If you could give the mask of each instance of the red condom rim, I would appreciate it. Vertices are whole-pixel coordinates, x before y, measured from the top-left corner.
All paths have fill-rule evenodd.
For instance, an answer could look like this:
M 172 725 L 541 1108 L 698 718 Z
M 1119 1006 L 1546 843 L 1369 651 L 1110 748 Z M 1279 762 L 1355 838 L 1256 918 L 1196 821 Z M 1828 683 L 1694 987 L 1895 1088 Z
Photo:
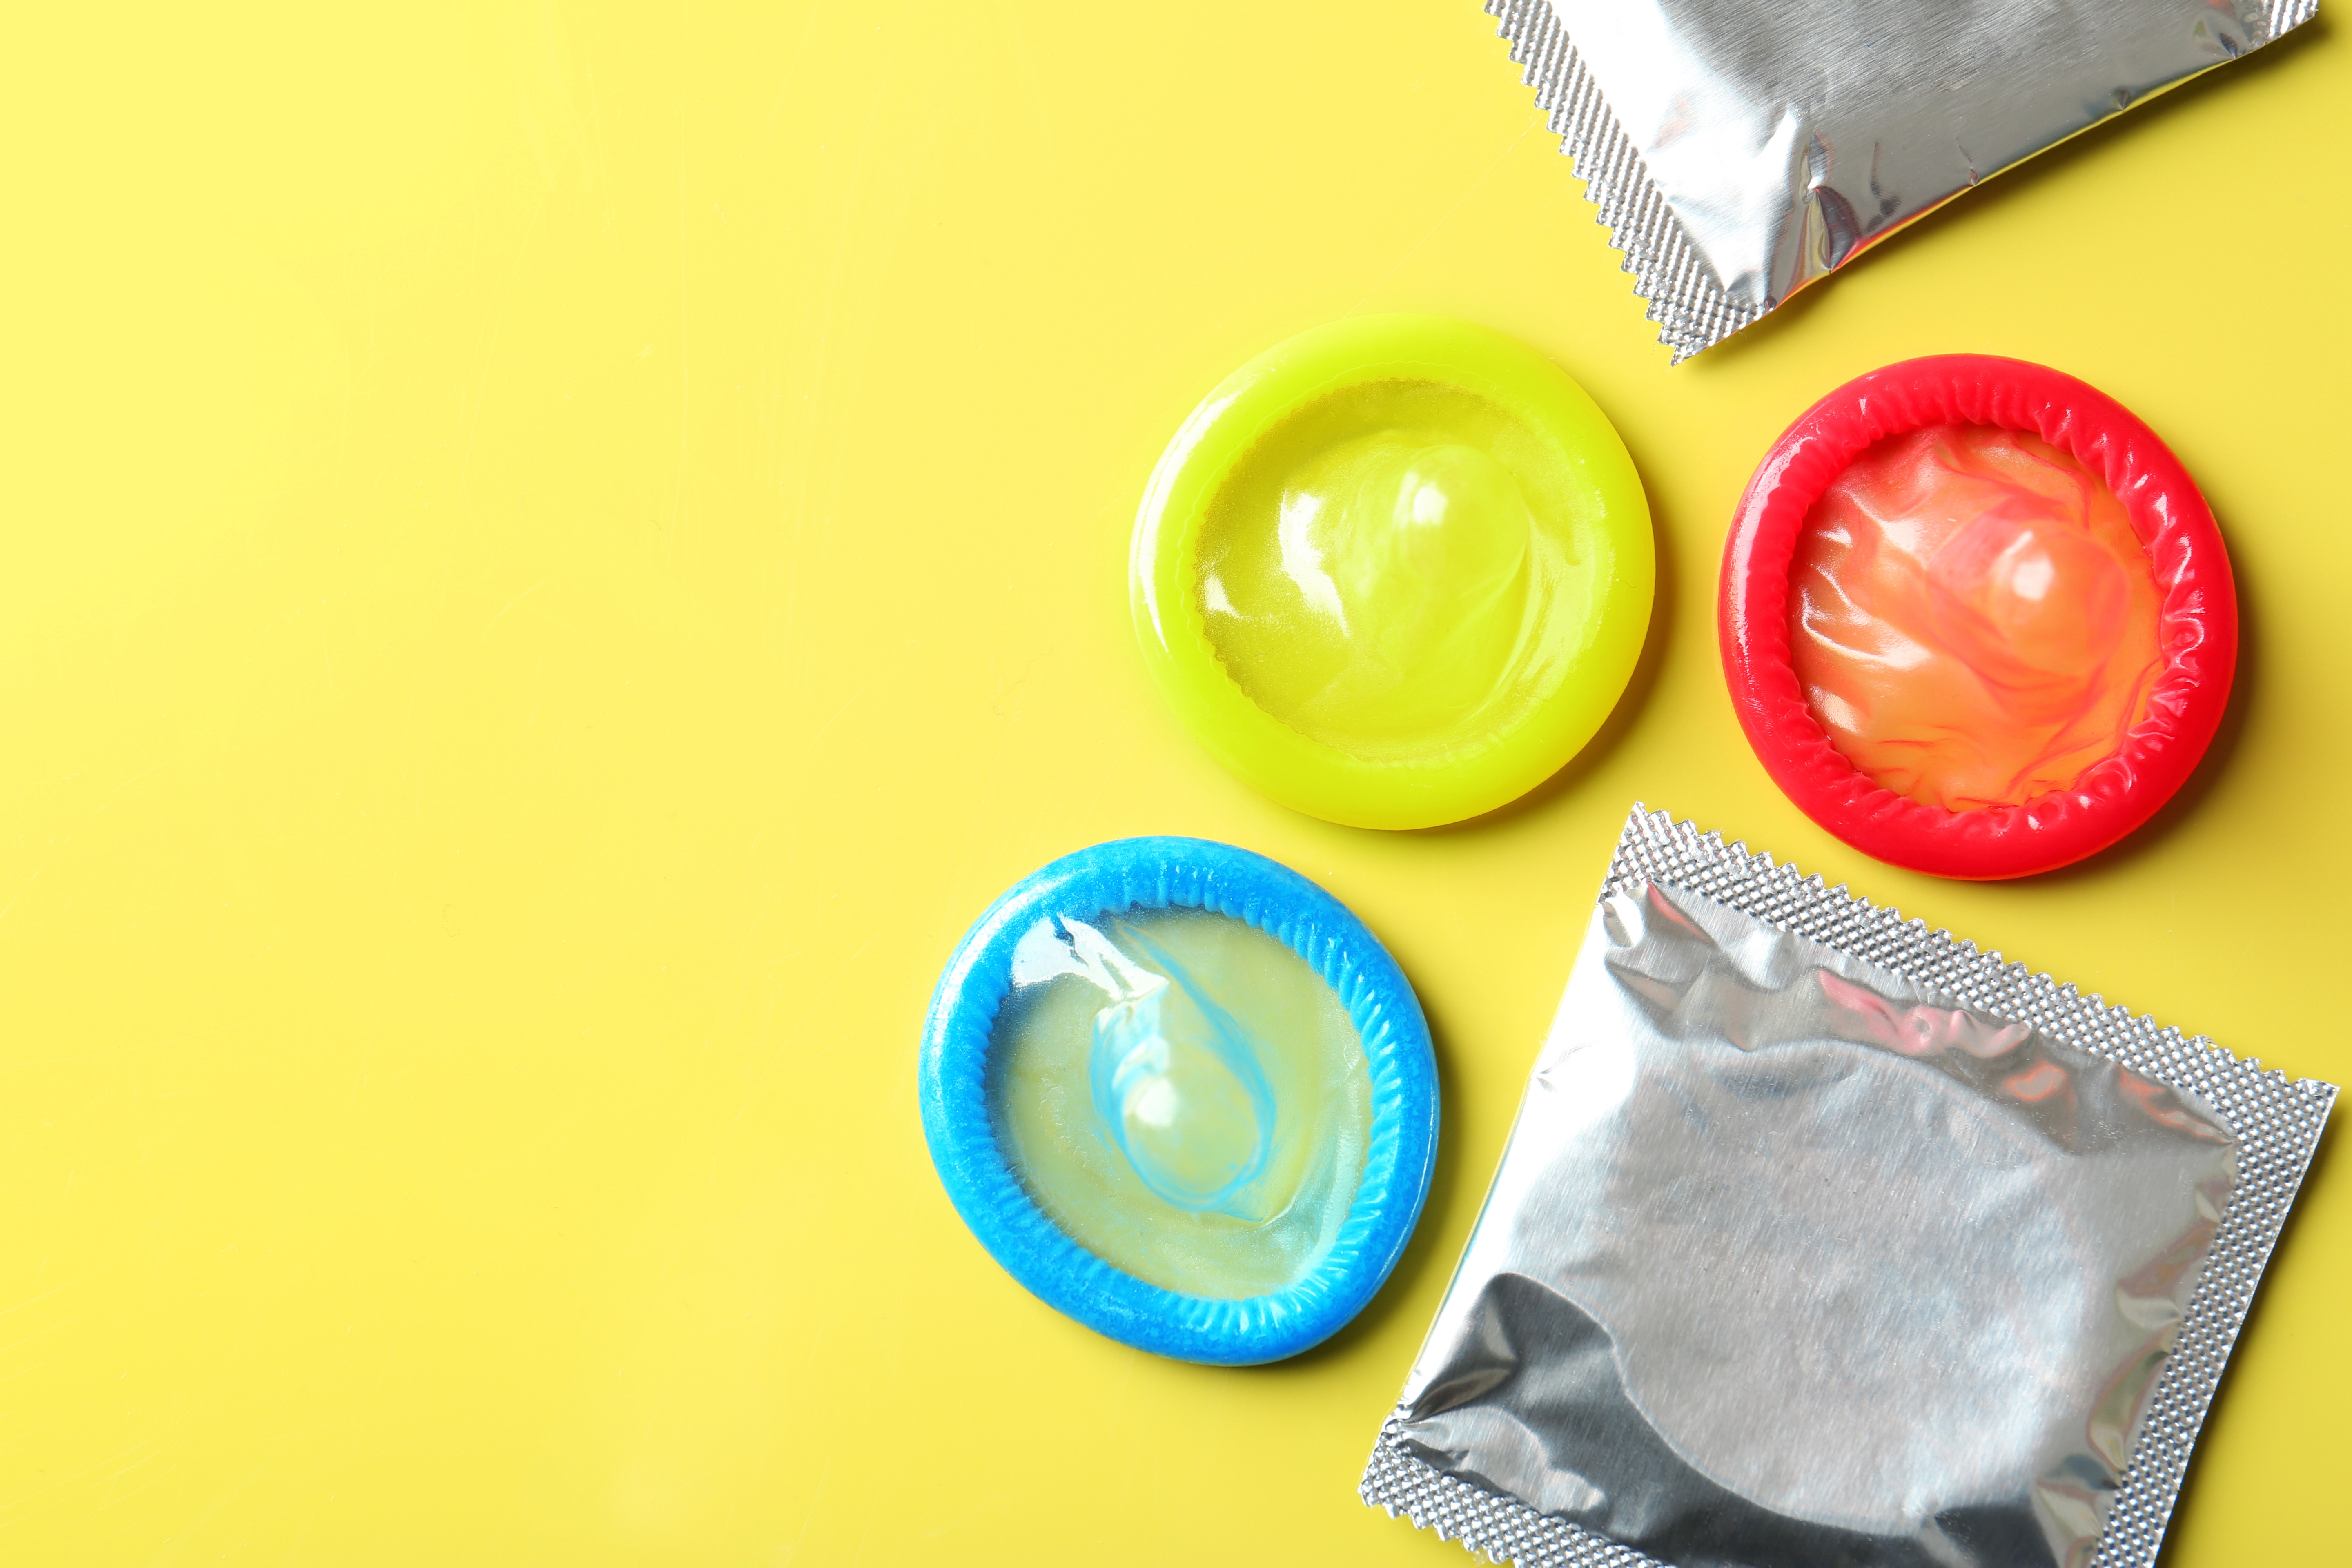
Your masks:
M 1890 864 L 1955 879 L 2000 879 L 2055 869 L 2106 848 L 2145 823 L 2189 778 L 2212 739 L 2227 705 L 2238 652 L 2236 599 L 2229 559 L 2209 505 L 2177 458 L 2137 416 L 2088 384 L 2044 366 L 1995 356 L 1958 354 L 1907 360 L 1850 381 L 1816 403 L 1780 437 L 1760 464 L 1738 506 L 1722 561 L 1717 630 L 1734 707 L 1751 746 L 1779 786 L 1814 821 L 1853 847 Z M 2124 505 L 2159 587 L 2158 639 L 2164 661 L 2145 717 L 2116 749 L 2069 786 L 2012 805 L 1958 812 L 1916 802 L 1873 783 L 1836 749 L 1807 702 L 1790 659 L 1789 573 L 1798 537 L 1814 502 L 1863 450 L 1889 436 L 1948 422 L 1989 426 L 2037 436 L 2099 474 Z

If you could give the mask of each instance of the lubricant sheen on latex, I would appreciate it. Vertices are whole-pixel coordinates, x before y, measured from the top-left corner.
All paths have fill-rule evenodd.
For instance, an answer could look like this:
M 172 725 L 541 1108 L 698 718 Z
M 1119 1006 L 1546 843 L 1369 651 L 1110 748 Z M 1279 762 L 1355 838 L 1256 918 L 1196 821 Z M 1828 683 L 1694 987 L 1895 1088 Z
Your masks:
M 1839 751 L 1875 784 L 1921 803 L 1957 811 L 2015 805 L 2074 784 L 2143 719 L 2163 661 L 2158 640 L 2159 593 L 2124 507 L 2105 483 L 2074 457 L 2032 436 L 1979 426 L 1942 425 L 1892 437 L 1865 450 L 1822 495 L 1798 538 L 1790 570 L 1790 660 L 1811 709 Z
M 1236 919 L 1198 910 L 1137 910 L 1088 921 L 1042 920 L 1015 948 L 1012 989 L 992 1026 L 988 1076 L 992 1120 L 1007 1163 L 1038 1207 L 1077 1243 L 1125 1272 L 1174 1292 L 1228 1299 L 1266 1294 L 1293 1284 L 1321 1261 L 1348 1215 L 1362 1173 L 1370 1118 L 1370 1079 L 1360 1040 L 1340 999 L 1307 962 L 1276 938 Z
M 1310 739 L 1369 760 L 1437 759 L 1504 732 L 1559 688 L 1574 657 L 1594 635 L 1595 584 L 1573 551 L 1574 500 L 1557 447 L 1501 406 L 1460 386 L 1389 379 L 1349 386 L 1307 404 L 1281 420 L 1242 457 L 1204 514 L 1198 551 L 1197 610 L 1224 669 L 1260 708 Z

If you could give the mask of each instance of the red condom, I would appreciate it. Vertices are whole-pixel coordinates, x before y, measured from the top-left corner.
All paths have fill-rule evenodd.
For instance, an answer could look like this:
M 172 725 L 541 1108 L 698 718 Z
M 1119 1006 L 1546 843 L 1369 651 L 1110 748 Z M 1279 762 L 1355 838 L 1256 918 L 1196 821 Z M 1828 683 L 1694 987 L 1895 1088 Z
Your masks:
M 1737 509 L 1723 563 L 1717 616 L 1727 678 L 1742 728 L 1773 780 L 1814 820 L 1852 846 L 1889 863 L 1955 879 L 1996 879 L 2045 872 L 2098 852 L 2142 825 L 2189 777 L 2212 738 L 2226 706 L 2236 658 L 2236 602 L 2227 554 L 2209 507 L 2176 458 L 2139 419 L 2087 384 L 2045 367 L 1987 355 L 1945 355 L 1904 362 L 1846 383 L 1807 411 L 1768 452 Z M 1913 800 L 1872 782 L 1832 744 L 1791 667 L 1790 566 L 1813 505 L 1859 456 L 1883 439 L 1935 425 L 1990 426 L 2038 437 L 2077 458 L 2115 493 L 2149 561 L 2159 595 L 2158 641 L 2163 659 L 2141 717 L 2116 749 L 2068 784 L 2015 804 L 1957 811 Z

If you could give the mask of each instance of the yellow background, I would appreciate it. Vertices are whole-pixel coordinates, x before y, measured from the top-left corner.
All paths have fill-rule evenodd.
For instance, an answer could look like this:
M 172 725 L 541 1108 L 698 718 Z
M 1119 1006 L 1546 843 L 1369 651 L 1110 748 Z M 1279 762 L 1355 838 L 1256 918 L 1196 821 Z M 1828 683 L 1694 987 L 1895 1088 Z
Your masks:
M 2352 52 L 2322 24 L 1965 198 L 1726 348 L 1673 371 L 1490 24 L 1467 0 L 1128 6 L 979 0 L 834 5 L 17 5 L 0 37 L 0 1562 L 31 1564 L 1457 1563 L 1460 1551 L 1358 1505 L 1353 1483 L 1465 1236 L 1626 806 L 1664 805 L 2295 1074 L 2346 1079 L 2352 551 L 2344 498 Z M 1955 349 L 2023 354 L 2088 377 L 2153 423 L 2208 489 L 2239 567 L 2248 646 L 2233 717 L 2187 796 L 2120 852 L 2025 885 L 1943 884 L 1870 863 L 1813 829 L 1770 786 L 1734 726 L 1713 648 L 1713 575 L 1729 506 L 1766 444 L 1815 395 L 1885 361 Z M 1446 1098 L 1443 1160 L 1423 1226 L 1391 1286 L 1349 1331 L 1294 1364 L 1235 1373 L 1159 1362 L 1089 1335 L 1024 1295 L 958 1224 L 928 1164 L 911 1095 L 917 1028 L 938 966 L 992 896 L 1059 852 L 1144 831 L 1207 835 L 1276 856 L 1347 900 L 1398 953 L 1433 1021 Z M 1351 311 L 1447 311 L 1513 332 L 1559 360 L 1617 421 L 1650 487 L 1663 564 L 1656 636 L 1624 707 L 1583 760 L 1523 805 L 1467 827 L 1399 837 L 1333 827 L 1272 807 L 1215 768 L 1152 698 L 1130 639 L 1121 572 L 1129 518 L 1159 447 L 1204 389 L 1276 338 Z M 2340 1436 L 2352 1399 L 2352 1175 L 2322 1157 L 2210 1428 L 2178 1526 L 2172 1568 L 2346 1562 Z

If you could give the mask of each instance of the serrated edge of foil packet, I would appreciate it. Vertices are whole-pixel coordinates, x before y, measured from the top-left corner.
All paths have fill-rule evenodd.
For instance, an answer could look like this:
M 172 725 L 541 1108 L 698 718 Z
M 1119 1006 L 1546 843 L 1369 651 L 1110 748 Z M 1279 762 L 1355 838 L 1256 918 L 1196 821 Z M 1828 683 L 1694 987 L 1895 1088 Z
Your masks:
M 1600 899 L 1654 881 L 1706 898 L 1790 932 L 1839 950 L 1984 1012 L 2030 1025 L 2050 1037 L 2210 1101 L 2242 1142 L 2239 1176 L 2100 1535 L 2091 1568 L 2147 1568 L 2156 1561 L 2198 1434 L 2339 1090 L 2320 1079 L 2297 1079 L 2116 1005 L 1953 934 L 1825 884 L 1824 880 L 1636 803 L 1621 835 Z M 1397 1436 L 1402 1407 L 1384 1425 L 1359 1488 L 1364 1501 L 1490 1557 L 1528 1568 L 1662 1568 L 1654 1558 L 1607 1537 L 1444 1474 L 1408 1453 Z
M 1523 77 L 1586 189 L 1599 223 L 1607 227 L 1652 321 L 1676 365 L 1777 310 L 1786 297 L 1759 306 L 1731 298 L 1690 241 L 1548 0 L 1484 0 L 1483 10 L 1498 20 L 1497 32 L 1510 45 L 1509 58 L 1525 67 Z M 2274 41 L 2317 15 L 2318 0 L 2262 0 L 2266 36 L 2256 48 Z M 1896 230 L 1937 211 L 1963 192 L 1958 192 L 1870 237 L 1830 270 L 1834 272 Z M 2201 69 L 2170 82 L 2167 89 L 2204 73 Z

